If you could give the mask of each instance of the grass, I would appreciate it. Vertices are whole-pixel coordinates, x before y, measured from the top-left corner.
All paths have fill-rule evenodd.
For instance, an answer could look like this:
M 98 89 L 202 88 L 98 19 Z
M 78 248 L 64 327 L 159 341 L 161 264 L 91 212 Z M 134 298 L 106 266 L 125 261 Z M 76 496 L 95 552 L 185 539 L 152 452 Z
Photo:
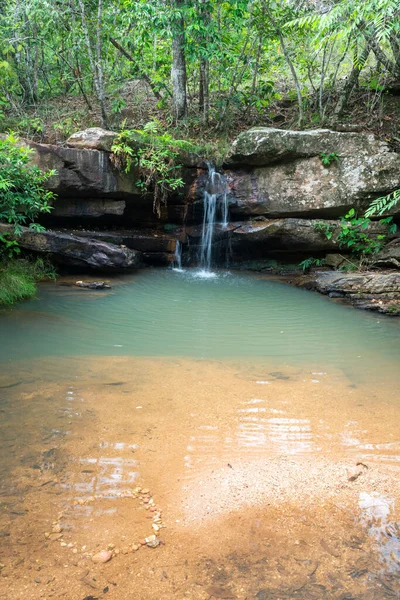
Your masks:
M 55 271 L 50 263 L 40 258 L 35 259 L 30 258 L 26 259 L 4 259 L 0 261 L 0 307 L 6 307 L 23 300 L 35 297 L 37 289 L 36 282 L 46 279 L 55 279 L 56 275 Z

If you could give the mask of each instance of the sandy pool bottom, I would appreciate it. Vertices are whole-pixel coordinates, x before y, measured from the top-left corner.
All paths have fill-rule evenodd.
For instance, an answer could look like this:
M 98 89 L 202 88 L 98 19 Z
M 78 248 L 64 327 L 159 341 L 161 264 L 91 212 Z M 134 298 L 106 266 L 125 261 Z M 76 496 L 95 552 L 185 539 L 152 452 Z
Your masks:
M 74 600 L 105 598 L 154 600 L 232 598 L 241 599 L 337 598 L 344 600 L 400 597 L 399 518 L 400 406 L 395 385 L 374 386 L 373 379 L 355 383 L 339 371 L 272 366 L 260 361 L 215 361 L 95 356 L 13 362 L 0 375 L 0 476 L 0 599 L 64 598 Z M 93 563 L 93 557 L 101 551 L 110 552 L 113 558 L 104 564 Z M 155 536 L 156 548 L 142 543 Z

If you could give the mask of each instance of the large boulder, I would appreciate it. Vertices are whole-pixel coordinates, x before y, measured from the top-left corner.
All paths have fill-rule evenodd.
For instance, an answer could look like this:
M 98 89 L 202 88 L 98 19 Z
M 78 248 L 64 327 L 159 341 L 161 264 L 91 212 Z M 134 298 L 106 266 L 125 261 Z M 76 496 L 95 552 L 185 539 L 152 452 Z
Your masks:
M 400 153 L 384 152 L 372 155 L 362 154 L 345 157 L 327 167 L 323 164 L 319 157 L 301 159 L 268 167 L 255 167 L 249 170 L 227 170 L 228 192 L 231 218 L 238 219 L 259 215 L 270 217 L 306 217 L 335 218 L 345 214 L 351 206 L 365 211 L 372 199 L 386 194 L 400 187 Z M 400 206 L 392 210 L 392 214 L 397 214 L 400 210 Z
M 395 316 L 400 315 L 400 274 L 391 272 L 365 272 L 359 273 L 319 272 L 305 279 L 301 278 L 297 285 L 314 290 L 334 298 L 342 298 L 357 308 L 372 310 L 381 313 Z
M 110 198 L 123 199 L 134 195 L 138 196 L 142 193 L 138 186 L 139 178 L 138 171 L 134 170 L 127 174 L 114 168 L 108 152 L 94 150 L 70 148 L 26 142 L 33 151 L 32 162 L 44 170 L 55 169 L 57 173 L 47 181 L 47 187 L 60 196 L 69 197 Z
M 32 251 L 52 255 L 52 257 L 60 262 L 77 266 L 98 270 L 116 270 L 120 271 L 134 268 L 139 265 L 141 258 L 141 253 L 136 251 L 99 240 L 82 237 L 63 232 L 47 230 L 41 233 L 36 233 L 24 227 L 17 241 L 22 248 Z M 10 226 L 0 223 L 0 234 L 12 232 Z
M 340 132 L 322 129 L 299 131 L 260 127 L 256 127 L 240 134 L 233 144 L 224 162 L 227 167 L 248 165 L 253 166 L 263 166 L 278 162 L 289 161 L 297 159 L 319 156 L 323 153 L 327 154 L 336 153 L 339 157 L 371 155 L 389 151 L 387 144 L 378 140 L 374 135 L 361 133 Z
M 118 133 L 97 127 L 93 127 L 74 133 L 67 139 L 66 144 L 71 147 L 106 151 L 110 152 L 114 141 Z

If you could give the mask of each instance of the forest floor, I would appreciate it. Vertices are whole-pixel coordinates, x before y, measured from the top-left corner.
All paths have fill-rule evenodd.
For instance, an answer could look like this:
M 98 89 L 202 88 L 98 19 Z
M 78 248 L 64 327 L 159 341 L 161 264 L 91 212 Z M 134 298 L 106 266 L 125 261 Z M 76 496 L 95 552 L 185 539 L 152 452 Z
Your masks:
M 167 102 L 162 108 L 145 83 L 140 80 L 133 80 L 125 83 L 108 95 L 109 115 L 108 128 L 116 130 L 125 129 L 141 129 L 149 121 L 158 119 L 162 133 L 167 131 L 178 139 L 192 140 L 217 156 L 223 155 L 231 141 L 242 131 L 254 126 L 278 127 L 284 129 L 296 129 L 298 114 L 296 101 L 288 97 L 272 102 L 268 107 L 260 109 L 250 106 L 236 106 L 232 104 L 224 120 L 220 122 L 217 109 L 211 110 L 209 123 L 205 126 L 198 114 L 196 97 L 189 97 L 189 116 L 177 126 L 171 117 L 171 108 Z M 62 97 L 44 101 L 35 106 L 9 113 L 1 125 L 1 131 L 13 130 L 21 136 L 43 143 L 62 143 L 74 132 L 87 128 L 101 125 L 100 112 L 94 96 L 87 96 L 88 103 L 82 96 L 65 93 Z M 379 92 L 361 87 L 354 95 L 348 111 L 334 128 L 341 130 L 365 131 L 375 134 L 391 143 L 394 149 L 400 150 L 400 93 L 396 87 L 385 92 Z M 305 128 L 330 127 L 328 116 L 324 123 L 320 118 L 316 98 L 305 98 Z M 224 104 L 225 98 L 215 98 L 215 105 Z M 326 106 L 326 115 L 330 114 L 330 107 Z M 331 103 L 336 98 L 333 93 Z

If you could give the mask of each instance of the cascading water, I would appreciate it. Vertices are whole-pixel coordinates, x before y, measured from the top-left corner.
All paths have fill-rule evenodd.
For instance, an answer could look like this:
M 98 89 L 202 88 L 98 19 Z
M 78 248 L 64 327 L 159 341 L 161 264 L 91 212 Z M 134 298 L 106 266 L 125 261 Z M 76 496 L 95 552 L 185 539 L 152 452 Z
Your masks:
M 174 257 L 173 269 L 180 272 L 183 270 L 182 267 L 182 246 L 181 242 L 177 239 Z
M 211 271 L 212 255 L 212 247 L 215 230 L 218 226 L 223 230 L 227 228 L 228 220 L 227 182 L 225 177 L 216 171 L 214 166 L 207 162 L 208 170 L 208 178 L 205 187 L 203 199 L 203 208 L 204 212 L 201 242 L 200 259 L 200 266 L 203 273 L 208 275 Z

